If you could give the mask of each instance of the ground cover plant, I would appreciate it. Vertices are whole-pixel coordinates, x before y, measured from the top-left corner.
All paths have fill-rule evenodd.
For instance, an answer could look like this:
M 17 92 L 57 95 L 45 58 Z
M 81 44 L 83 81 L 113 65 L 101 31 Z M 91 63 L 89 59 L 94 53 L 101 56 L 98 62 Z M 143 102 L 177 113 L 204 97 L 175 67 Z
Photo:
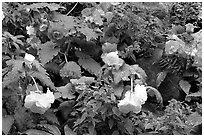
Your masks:
M 44 3 L 18 2 L 2 2 L 2 9 L 3 13 L 2 18 L 2 134 L 7 135 L 187 135 L 202 134 L 202 12 L 202 2 L 196 2 L 113 2 L 72 2 L 48 2 Z

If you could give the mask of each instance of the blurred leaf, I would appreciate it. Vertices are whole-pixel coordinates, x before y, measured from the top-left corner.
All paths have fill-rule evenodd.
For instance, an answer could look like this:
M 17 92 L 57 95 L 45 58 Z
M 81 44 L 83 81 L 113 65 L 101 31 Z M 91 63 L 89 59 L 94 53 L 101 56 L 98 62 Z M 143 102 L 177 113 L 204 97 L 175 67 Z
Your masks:
M 89 77 L 83 76 L 79 79 L 72 79 L 70 80 L 72 84 L 76 84 L 74 85 L 81 84 L 90 84 L 94 82 L 94 77 Z
M 153 127 L 154 128 L 152 123 L 149 123 L 145 124 L 145 129 L 147 130 L 148 129 L 152 129 L 153 131 Z
M 112 85 L 113 89 L 113 91 L 116 97 L 121 98 L 122 94 L 124 90 L 124 85 L 119 83 L 120 84 L 114 85 L 116 84 Z
M 93 16 L 95 24 L 98 24 L 99 26 L 103 25 L 103 22 L 100 14 L 98 10 L 96 10 L 98 9 L 94 10 L 92 14 L 93 14 Z
M 32 3 L 34 4 L 24 6 L 24 9 L 33 9 L 31 10 L 35 9 L 47 7 L 52 11 L 57 10 L 60 8 L 64 8 L 65 10 L 65 7 L 58 5 L 60 4 L 50 3 L 51 4 L 47 3 Z
M 51 111 L 49 110 L 47 110 L 43 115 L 47 120 L 53 124 L 55 124 L 60 125 L 56 115 Z
M 121 113 L 117 107 L 113 107 L 112 110 L 115 115 L 119 117 L 121 114 Z
M 179 84 L 183 91 L 188 95 L 189 93 L 189 89 L 190 91 L 191 86 L 188 82 L 184 80 L 180 80 Z
M 24 133 L 24 134 L 31 135 L 52 135 L 52 134 L 45 131 L 34 129 L 28 129 L 30 130 L 26 130 Z
M 89 122 L 88 127 L 89 134 L 94 135 L 95 133 L 95 128 L 92 123 L 90 124 Z
M 64 127 L 64 131 L 65 135 L 76 135 L 76 133 L 71 130 L 68 125 L 65 125 Z
M 61 94 L 62 98 L 67 99 L 65 98 L 70 99 L 76 98 L 75 97 L 75 95 L 73 95 L 72 90 L 72 88 L 71 83 L 68 83 L 67 85 L 59 87 L 56 87 L 56 88 Z
M 9 115 L 4 116 L 6 117 L 2 117 L 2 131 L 5 132 L 3 133 L 7 135 L 8 134 L 10 130 L 12 125 L 14 124 L 14 120 L 13 116 Z
M 202 124 L 202 116 L 200 115 L 196 112 L 195 112 L 191 114 L 190 114 L 187 119 L 187 123 L 190 125 L 194 125 L 195 126 L 201 124 Z
M 114 125 L 114 121 L 111 119 L 109 119 L 108 124 L 110 129 L 112 129 L 113 125 Z
M 54 125 L 46 124 L 39 124 L 36 126 L 45 128 L 48 132 L 53 134 L 54 135 L 61 135 L 61 133 L 59 129 L 57 129 L 59 128 Z
M 79 65 L 75 62 L 74 61 L 70 61 L 66 63 L 60 71 L 60 76 L 65 77 L 70 77 L 77 78 L 81 76 L 81 69 Z
M 156 87 L 159 87 L 162 82 L 162 80 L 163 82 L 166 77 L 167 73 L 166 71 L 163 72 L 161 72 L 157 74 L 156 85 Z
M 89 41 L 92 39 L 96 39 L 98 37 L 97 34 L 93 31 L 94 30 L 87 27 L 89 26 L 87 26 L 77 29 L 79 31 L 86 36 L 86 40 Z

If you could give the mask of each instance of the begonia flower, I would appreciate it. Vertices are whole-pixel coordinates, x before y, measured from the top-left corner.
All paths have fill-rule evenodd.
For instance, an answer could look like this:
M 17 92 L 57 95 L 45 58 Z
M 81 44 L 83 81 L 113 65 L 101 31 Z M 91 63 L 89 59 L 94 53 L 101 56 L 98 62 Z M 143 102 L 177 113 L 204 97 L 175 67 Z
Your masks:
M 25 103 L 24 105 L 25 107 L 30 109 L 31 111 L 35 113 L 44 114 L 46 110 L 47 111 L 50 108 L 52 103 L 54 103 L 55 98 L 52 92 L 48 89 L 47 93 L 41 93 L 33 91 L 31 91 L 29 95 L 27 95 L 25 99 Z
M 106 53 L 102 55 L 102 59 L 107 65 L 112 66 L 122 66 L 124 62 L 124 59 L 123 61 L 120 57 L 119 59 L 118 52 L 119 51 L 115 51 L 115 52 Z
M 35 59 L 35 57 L 33 55 L 26 53 L 24 59 L 24 60 L 26 63 L 27 64 L 32 64 L 32 63 Z
M 134 92 L 128 91 L 125 93 L 125 98 L 119 102 L 118 106 L 120 111 L 123 113 L 127 114 L 128 113 L 131 111 L 137 114 L 138 113 L 141 111 L 142 105 L 143 104 L 144 104 L 147 99 L 147 96 L 146 87 L 143 85 L 140 86 L 138 83 L 135 87 Z
M 26 28 L 28 36 L 29 35 L 35 35 L 35 28 L 32 26 L 27 26 Z

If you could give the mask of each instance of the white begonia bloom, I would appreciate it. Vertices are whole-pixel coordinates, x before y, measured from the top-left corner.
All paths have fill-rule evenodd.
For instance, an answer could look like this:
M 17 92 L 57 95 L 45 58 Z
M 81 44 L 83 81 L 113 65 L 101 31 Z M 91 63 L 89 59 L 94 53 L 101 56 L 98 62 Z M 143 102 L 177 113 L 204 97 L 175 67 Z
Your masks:
M 26 28 L 28 36 L 29 35 L 35 35 L 35 28 L 31 26 L 27 26 Z
M 46 111 L 51 107 L 51 103 L 54 103 L 55 98 L 52 92 L 48 89 L 47 93 L 43 93 L 41 95 L 39 92 L 37 93 L 33 91 L 31 91 L 29 95 L 27 95 L 25 99 L 25 103 L 24 105 L 25 107 L 30 109 L 32 112 L 42 114 L 46 112 L 44 111 Z
M 116 52 L 105 53 L 107 54 L 102 55 L 102 59 L 107 65 L 111 66 L 115 65 L 118 66 L 122 66 L 124 62 L 120 57 L 119 59 L 118 52 L 119 51 L 114 51 Z
M 35 59 L 35 57 L 33 55 L 26 53 L 24 59 L 25 62 L 29 64 L 31 64 Z
M 147 99 L 147 96 L 146 87 L 144 87 L 144 85 L 141 86 L 137 84 L 135 87 L 135 88 L 134 92 L 128 91 L 125 93 L 125 98 L 119 102 L 118 106 L 120 111 L 125 114 L 131 111 L 137 114 L 138 113 L 140 112 L 142 107 L 141 105 L 144 104 Z

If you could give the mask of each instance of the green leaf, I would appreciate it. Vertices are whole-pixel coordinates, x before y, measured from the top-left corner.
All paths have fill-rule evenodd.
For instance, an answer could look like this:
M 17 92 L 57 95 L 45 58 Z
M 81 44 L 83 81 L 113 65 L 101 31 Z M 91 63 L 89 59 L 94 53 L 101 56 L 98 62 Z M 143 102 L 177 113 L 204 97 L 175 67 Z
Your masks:
M 202 116 L 200 115 L 196 112 L 195 112 L 191 114 L 190 114 L 187 119 L 187 124 L 196 126 L 197 125 L 202 124 Z
M 75 95 L 73 95 L 72 90 L 72 88 L 71 83 L 68 83 L 67 85 L 59 87 L 56 87 L 56 88 L 61 94 L 62 98 L 67 99 L 71 99 L 75 98 Z
M 131 120 L 129 119 L 127 119 L 124 124 L 125 129 L 130 133 L 128 134 L 133 134 L 133 124 Z
M 83 76 L 79 79 L 70 79 L 71 83 L 75 85 L 80 84 L 90 84 L 94 82 L 94 77 L 89 77 Z
M 166 79 L 167 73 L 166 71 L 162 72 L 159 72 L 157 75 L 156 83 L 156 87 L 159 87 L 162 82 L 163 80 L 164 82 L 165 77 Z
M 79 78 L 81 75 L 81 69 L 79 65 L 73 61 L 69 61 L 71 62 L 67 62 L 60 71 L 60 76 L 63 77 L 64 77 Z
M 95 128 L 93 124 L 91 122 L 90 124 L 89 122 L 88 127 L 89 134 L 94 135 L 95 133 Z
M 39 57 L 43 65 L 44 65 L 48 62 L 52 60 L 58 53 L 60 50 L 60 48 L 55 48 L 56 44 L 50 41 L 48 42 L 47 42 L 38 46 L 39 50 L 38 49 L 39 55 Z
M 126 64 L 125 63 L 122 67 L 121 66 L 119 70 L 116 70 L 112 71 L 114 80 L 114 83 L 117 84 L 122 80 L 124 81 L 128 81 L 131 80 L 127 77 L 130 76 L 131 72 L 130 71 L 130 66 Z
M 139 66 L 138 64 L 134 64 L 136 65 L 131 65 L 131 70 L 130 68 L 131 74 L 137 74 L 139 78 L 144 79 L 148 78 L 147 77 L 147 76 L 144 70 L 140 67 Z
M 48 110 L 42 115 L 47 119 L 47 120 L 53 124 L 55 124 L 60 125 L 58 120 L 56 116 L 52 111 Z
M 65 7 L 58 5 L 60 4 L 50 3 L 35 3 L 33 4 L 24 6 L 24 9 L 33 9 L 31 10 L 35 9 L 47 7 L 52 11 L 58 10 L 60 8 L 64 8 L 65 10 Z
M 68 30 L 74 29 L 75 26 L 78 26 L 79 21 L 73 16 L 69 16 L 65 15 L 55 12 L 53 15 L 53 19 L 52 20 L 62 26 L 65 30 L 70 31 Z
M 39 124 L 36 126 L 41 127 L 45 128 L 49 133 L 50 133 L 54 135 L 61 135 L 61 133 L 59 129 L 57 129 L 59 128 L 54 125 L 46 124 Z
M 116 97 L 121 98 L 122 94 L 124 90 L 124 85 L 119 83 L 120 84 L 114 85 L 112 85 L 114 94 Z
M 26 130 L 24 133 L 24 134 L 31 135 L 52 135 L 52 134 L 45 131 L 34 129 L 28 129 L 30 130 Z
M 9 71 L 5 76 L 4 78 L 3 76 L 3 84 L 2 82 L 3 87 L 4 87 L 15 81 L 19 79 L 20 76 L 23 76 L 24 73 L 21 72 L 24 72 L 23 63 L 25 61 L 21 60 L 10 60 L 6 62 L 9 67 L 11 67 L 10 73 Z
M 74 127 L 80 124 L 87 118 L 88 114 L 86 112 L 85 113 L 84 112 L 79 120 L 78 118 L 76 122 L 73 123 L 75 123 L 74 126 Z
M 89 41 L 92 39 L 96 39 L 98 37 L 97 34 L 92 30 L 94 29 L 91 29 L 87 26 L 83 27 L 78 29 L 77 30 L 86 36 L 86 40 Z
M 190 91 L 191 86 L 188 82 L 184 80 L 180 80 L 179 84 L 183 91 L 188 95 L 189 93 L 189 89 Z
M 14 124 L 14 120 L 13 116 L 9 115 L 4 116 L 6 117 L 2 117 L 2 131 L 5 132 L 3 133 L 7 135 L 8 134 L 10 130 L 12 125 Z
M 152 123 L 148 123 L 146 124 L 145 125 L 145 130 L 150 129 L 154 130 L 152 129 L 154 128 Z
M 88 55 L 82 52 L 78 51 L 75 52 L 75 53 L 78 58 L 79 58 L 78 62 L 80 66 L 81 66 L 85 69 L 90 73 L 95 75 L 98 76 L 98 74 L 101 69 L 101 67 L 99 63 L 98 63 Z
M 114 125 L 114 121 L 111 119 L 109 119 L 108 124 L 110 129 L 112 129 L 113 125 Z
M 121 114 L 121 113 L 117 107 L 113 107 L 112 110 L 115 115 L 119 117 Z
M 31 73 L 30 71 L 30 75 L 40 80 L 42 83 L 43 84 L 49 87 L 54 90 L 55 90 L 55 88 L 54 84 L 51 80 L 48 73 L 46 71 L 43 67 L 41 63 L 40 63 L 36 60 L 34 60 L 33 63 L 33 70 Z
M 155 95 L 158 103 L 161 103 L 159 104 L 163 105 L 163 99 L 161 94 L 156 88 L 149 86 L 145 87 L 147 88 L 147 91 L 148 95 L 152 96 Z
M 68 125 L 65 125 L 64 127 L 64 131 L 65 135 L 76 135 L 76 133 L 71 130 Z
M 93 18 L 96 25 L 97 23 L 99 26 L 103 25 L 103 22 L 100 14 L 98 10 L 96 10 L 98 9 L 94 10 L 92 14 L 93 14 Z

